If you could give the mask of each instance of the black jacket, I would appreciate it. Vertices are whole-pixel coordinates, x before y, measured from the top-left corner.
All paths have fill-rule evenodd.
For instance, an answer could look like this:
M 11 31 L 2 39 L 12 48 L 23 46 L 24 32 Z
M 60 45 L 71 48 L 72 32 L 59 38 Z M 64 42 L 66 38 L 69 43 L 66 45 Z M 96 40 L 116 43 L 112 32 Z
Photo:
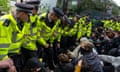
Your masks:
M 57 65 L 57 67 L 56 67 L 54 72 L 74 72 L 74 67 L 72 63 L 64 63 Z

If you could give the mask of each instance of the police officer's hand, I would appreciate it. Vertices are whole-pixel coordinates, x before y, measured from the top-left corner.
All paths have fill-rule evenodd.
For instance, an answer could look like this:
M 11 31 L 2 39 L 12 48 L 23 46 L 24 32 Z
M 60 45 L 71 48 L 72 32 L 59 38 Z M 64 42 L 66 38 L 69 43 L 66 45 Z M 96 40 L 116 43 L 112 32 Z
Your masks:
M 15 65 L 14 64 L 13 60 L 10 58 L 8 58 L 8 61 L 11 66 Z
M 51 42 L 50 45 L 51 49 L 53 46 L 53 44 Z
M 48 42 L 45 46 L 45 48 L 48 48 L 49 46 Z
M 16 68 L 14 65 L 12 66 L 8 69 L 8 72 L 17 72 Z
M 8 68 L 8 72 L 17 72 L 16 67 L 15 68 L 14 63 L 12 59 L 10 58 L 9 57 L 8 61 L 10 65 L 9 70 Z
M 9 68 L 10 66 L 9 62 L 7 61 L 9 60 L 2 60 L 4 61 L 0 61 L 0 68 Z
M 55 32 L 54 31 L 53 36 L 57 36 L 57 33 Z
M 0 62 L 0 68 L 8 68 L 12 66 L 13 64 L 13 63 L 12 59 L 8 58 L 8 59 L 1 61 Z
M 57 48 L 60 48 L 60 43 L 57 43 Z

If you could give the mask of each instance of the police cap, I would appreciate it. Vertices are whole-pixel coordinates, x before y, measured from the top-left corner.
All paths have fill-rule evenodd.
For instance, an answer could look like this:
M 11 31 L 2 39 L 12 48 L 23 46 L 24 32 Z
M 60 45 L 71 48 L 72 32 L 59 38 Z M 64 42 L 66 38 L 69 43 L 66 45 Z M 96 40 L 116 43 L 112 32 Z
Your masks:
M 71 24 L 71 21 L 66 14 L 65 16 L 64 14 L 63 19 L 66 23 Z
M 64 16 L 64 12 L 60 9 L 55 7 L 51 10 L 59 17 L 63 17 Z
M 17 12 L 18 11 L 22 11 L 27 13 L 31 13 L 34 7 L 35 6 L 23 3 L 16 3 L 15 5 L 16 7 Z
M 29 0 L 31 1 L 26 1 L 27 4 L 30 4 L 35 6 L 39 6 L 40 2 L 39 0 Z

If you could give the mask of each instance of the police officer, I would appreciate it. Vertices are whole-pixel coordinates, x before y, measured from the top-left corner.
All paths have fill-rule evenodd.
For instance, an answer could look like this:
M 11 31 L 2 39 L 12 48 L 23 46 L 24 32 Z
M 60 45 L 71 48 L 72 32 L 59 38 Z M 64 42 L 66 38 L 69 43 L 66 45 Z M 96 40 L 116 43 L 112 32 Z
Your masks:
M 52 8 L 48 13 L 44 13 L 40 15 L 40 17 L 41 25 L 44 27 L 41 28 L 41 32 L 40 32 L 42 37 L 46 40 L 47 44 L 49 44 L 49 46 L 48 47 L 44 49 L 45 57 L 45 61 L 46 61 L 48 65 L 51 70 L 54 69 L 53 60 L 53 44 L 52 44 L 54 40 L 55 30 L 57 30 L 58 26 L 59 28 L 60 20 L 59 19 L 65 14 L 58 8 Z
M 69 37 L 72 35 L 70 31 L 71 27 L 70 26 L 71 22 L 68 17 L 64 15 L 63 18 L 61 25 L 62 32 L 60 33 L 62 33 L 61 37 L 60 46 L 62 48 L 59 49 L 59 53 L 63 52 L 61 53 L 65 52 L 63 53 L 67 52 L 68 47 L 69 49 L 70 43 L 68 43 L 71 38 Z M 69 40 L 69 38 L 70 38 L 70 39 Z
M 36 0 L 32 1 L 29 1 L 25 3 L 27 4 L 35 6 L 34 7 L 32 11 L 32 14 L 30 16 L 30 25 L 26 32 L 25 33 L 26 38 L 25 36 L 24 41 L 24 43 L 23 41 L 21 52 L 24 57 L 24 60 L 27 61 L 28 59 L 36 56 L 36 53 L 35 53 L 37 49 L 35 48 L 37 48 L 35 42 L 36 44 L 37 32 L 37 17 L 38 19 L 37 14 L 38 6 L 40 2 L 38 1 L 34 1 Z
M 14 70 L 16 70 L 14 66 L 14 64 L 12 59 L 8 57 L 7 53 L 8 55 L 8 50 L 11 42 L 10 37 L 10 35 L 8 35 L 9 31 L 8 33 L 9 29 L 5 21 L 1 19 L 0 22 L 0 34 L 1 32 L 0 37 L 0 72 L 5 72 L 7 68 L 8 69 L 12 69 L 14 67 Z
M 4 21 L 3 25 L 7 26 L 9 31 L 8 34 L 10 37 L 9 37 L 11 41 L 10 47 L 8 48 L 8 52 L 7 52 L 9 56 L 11 59 L 12 60 L 13 60 L 15 66 L 18 72 L 20 72 L 21 68 L 20 65 L 21 67 L 21 59 L 19 55 L 20 53 L 20 49 L 22 42 L 22 38 L 24 37 L 24 33 L 29 25 L 28 23 L 29 19 L 29 13 L 31 13 L 31 11 L 33 8 L 33 6 L 26 4 L 21 3 L 17 3 L 15 4 L 16 8 L 16 12 L 6 15 L 5 14 L 2 18 L 1 16 L 2 21 L 3 19 Z M 4 53 L 6 53 L 5 51 Z
M 37 54 L 39 58 L 40 57 L 42 54 L 41 50 L 42 52 L 42 46 L 45 46 L 43 47 L 47 46 L 46 42 L 45 41 L 41 36 L 40 38 L 40 33 L 38 32 L 38 28 L 41 28 L 41 26 L 37 25 L 41 23 L 40 22 L 38 16 L 38 10 L 40 2 L 41 1 L 35 0 L 30 0 L 32 1 L 27 1 L 26 3 L 34 6 L 34 9 L 32 11 L 32 15 L 30 16 L 31 26 L 32 38 L 35 38 L 33 39 L 37 41 L 37 47 L 36 46 L 35 51 L 36 49 L 37 48 L 39 48 L 37 50 Z M 41 55 L 39 55 L 40 53 Z M 35 43 L 35 42 L 34 41 L 34 43 Z
M 37 12 L 38 12 L 38 9 L 40 1 L 36 0 L 32 0 L 30 1 L 26 1 L 27 4 L 35 6 L 34 7 L 32 11 L 32 15 L 30 15 L 30 25 L 26 32 L 25 33 L 26 38 L 25 36 L 24 40 L 21 50 L 21 54 L 24 58 L 23 57 L 24 61 L 25 63 L 26 61 L 25 65 L 29 65 L 26 63 L 29 62 L 30 59 L 35 58 L 37 59 L 40 64 L 40 61 L 38 59 L 37 55 L 36 55 L 38 50 L 41 48 L 38 48 L 37 50 L 36 41 L 40 42 L 38 43 L 44 46 L 46 45 L 46 43 L 42 37 L 40 37 L 40 34 L 38 30 L 39 26 L 37 25 L 40 23 Z

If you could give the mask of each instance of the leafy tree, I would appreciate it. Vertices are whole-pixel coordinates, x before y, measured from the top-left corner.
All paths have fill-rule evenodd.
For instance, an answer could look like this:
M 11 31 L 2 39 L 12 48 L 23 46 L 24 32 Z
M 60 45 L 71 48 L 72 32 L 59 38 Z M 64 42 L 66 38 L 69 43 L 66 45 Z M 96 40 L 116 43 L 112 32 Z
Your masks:
M 120 8 L 111 0 L 77 0 L 78 2 L 78 6 L 80 6 L 76 8 L 74 5 L 72 9 L 78 12 L 78 13 L 89 9 L 90 10 L 95 10 L 106 13 L 107 11 L 107 6 L 112 5 L 112 14 L 117 15 L 120 13 Z
M 10 8 L 10 2 L 9 1 L 11 0 L 0 0 L 0 11 L 9 12 Z

